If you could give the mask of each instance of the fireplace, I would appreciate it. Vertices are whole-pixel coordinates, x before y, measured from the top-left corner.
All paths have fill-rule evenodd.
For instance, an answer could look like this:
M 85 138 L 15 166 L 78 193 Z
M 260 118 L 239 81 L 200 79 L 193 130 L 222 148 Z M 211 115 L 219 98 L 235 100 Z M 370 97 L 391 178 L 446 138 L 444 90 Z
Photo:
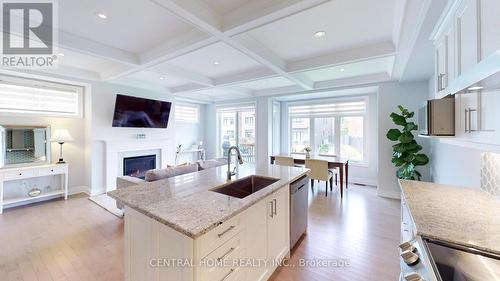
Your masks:
M 123 157 L 123 176 L 129 176 L 144 179 L 147 171 L 156 168 L 156 155 L 145 155 L 145 156 Z

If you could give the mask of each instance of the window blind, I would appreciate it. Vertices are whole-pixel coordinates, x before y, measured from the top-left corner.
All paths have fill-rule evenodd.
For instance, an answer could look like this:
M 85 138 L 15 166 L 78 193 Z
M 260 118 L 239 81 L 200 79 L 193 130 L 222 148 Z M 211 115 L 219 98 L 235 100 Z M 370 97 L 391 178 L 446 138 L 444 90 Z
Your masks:
M 255 111 L 255 105 L 253 104 L 242 104 L 240 105 L 228 106 L 218 107 L 217 110 L 219 113 L 223 113 L 228 112 L 228 113 L 235 112 L 244 112 Z
M 366 100 L 357 100 L 355 101 L 349 101 L 341 102 L 316 104 L 304 105 L 293 105 L 288 108 L 290 117 L 316 117 L 336 115 L 362 114 L 366 113 Z
M 184 105 L 176 105 L 175 108 L 175 118 L 176 122 L 194 123 L 198 123 L 199 121 L 199 108 L 198 106 Z
M 45 114 L 68 115 L 79 115 L 79 106 L 80 100 L 77 90 L 49 88 L 12 84 L 4 82 L 0 82 L 0 112 L 22 113 L 33 114 Z

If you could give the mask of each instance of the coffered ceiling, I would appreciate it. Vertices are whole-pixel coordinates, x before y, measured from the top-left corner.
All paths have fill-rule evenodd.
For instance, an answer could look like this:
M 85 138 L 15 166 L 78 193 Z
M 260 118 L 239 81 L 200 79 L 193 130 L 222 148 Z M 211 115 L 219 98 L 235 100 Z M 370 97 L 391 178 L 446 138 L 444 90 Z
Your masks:
M 414 47 L 416 38 L 405 35 L 419 32 L 419 17 L 428 11 L 430 0 L 329 0 L 129 0 L 65 0 L 59 2 L 59 39 L 60 55 L 58 74 L 86 79 L 107 81 L 138 86 L 162 88 L 181 98 L 210 102 L 220 100 L 255 96 L 306 92 L 321 89 L 397 80 L 405 68 Z M 412 9 L 420 9 L 422 13 L 408 13 L 407 3 L 412 2 Z

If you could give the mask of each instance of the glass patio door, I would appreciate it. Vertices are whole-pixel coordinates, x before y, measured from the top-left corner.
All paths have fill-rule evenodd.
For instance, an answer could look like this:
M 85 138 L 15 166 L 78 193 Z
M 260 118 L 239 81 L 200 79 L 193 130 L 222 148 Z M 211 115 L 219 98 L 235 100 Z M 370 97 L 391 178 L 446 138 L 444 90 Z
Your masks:
M 227 152 L 230 146 L 238 146 L 242 155 L 244 161 L 252 163 L 255 162 L 255 138 L 256 134 L 255 121 L 256 123 L 255 109 L 255 105 L 245 106 L 218 108 L 219 128 L 219 155 L 223 157 L 227 157 Z

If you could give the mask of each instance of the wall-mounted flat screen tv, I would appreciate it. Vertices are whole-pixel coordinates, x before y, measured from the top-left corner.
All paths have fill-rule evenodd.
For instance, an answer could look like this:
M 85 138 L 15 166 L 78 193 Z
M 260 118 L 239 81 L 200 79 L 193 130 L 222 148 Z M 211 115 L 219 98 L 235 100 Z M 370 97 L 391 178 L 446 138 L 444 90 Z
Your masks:
M 113 127 L 153 128 L 167 128 L 169 117 L 171 110 L 172 103 L 170 102 L 148 99 L 129 96 L 119 94 L 116 99 L 113 123 Z

